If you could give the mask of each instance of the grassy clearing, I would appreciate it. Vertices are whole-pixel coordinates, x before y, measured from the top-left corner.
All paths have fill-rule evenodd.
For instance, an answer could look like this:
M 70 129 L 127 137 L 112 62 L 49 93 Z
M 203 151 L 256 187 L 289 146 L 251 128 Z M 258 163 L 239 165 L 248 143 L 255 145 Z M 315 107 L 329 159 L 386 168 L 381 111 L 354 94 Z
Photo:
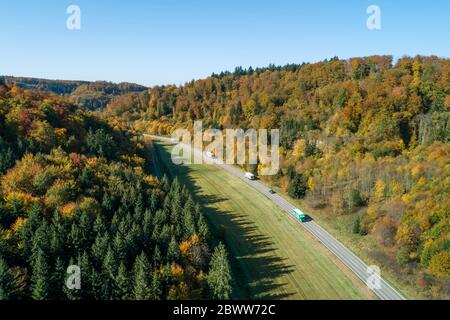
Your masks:
M 214 233 L 224 239 L 232 257 L 232 264 L 235 277 L 235 290 L 234 294 L 237 298 L 274 299 L 371 299 L 375 296 L 344 266 L 295 222 L 268 199 L 234 176 L 214 166 L 202 165 L 178 166 L 173 165 L 170 159 L 170 146 L 157 143 L 155 149 L 160 167 L 172 176 L 176 176 L 193 191 L 198 201 L 202 204 Z

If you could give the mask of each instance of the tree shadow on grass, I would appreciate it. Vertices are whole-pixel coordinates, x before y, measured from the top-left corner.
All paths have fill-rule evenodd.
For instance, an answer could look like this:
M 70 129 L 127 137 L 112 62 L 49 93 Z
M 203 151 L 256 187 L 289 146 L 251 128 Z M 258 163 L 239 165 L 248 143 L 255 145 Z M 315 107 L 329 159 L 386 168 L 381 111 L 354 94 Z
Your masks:
M 286 284 L 278 282 L 281 275 L 292 273 L 294 266 L 287 264 L 287 259 L 278 256 L 273 242 L 269 236 L 261 233 L 255 223 L 242 214 L 218 209 L 215 205 L 228 200 L 220 195 L 204 195 L 202 190 L 189 175 L 192 170 L 189 166 L 181 165 L 175 165 L 170 162 L 170 153 L 159 144 L 155 144 L 156 149 L 159 153 L 158 158 L 160 166 L 171 179 L 178 177 L 179 181 L 189 189 L 195 200 L 200 204 L 209 224 L 213 238 L 211 242 L 215 245 L 219 241 L 224 241 L 230 253 L 230 258 L 233 274 L 235 290 L 233 296 L 239 299 L 285 299 L 291 297 L 294 293 L 287 292 L 277 294 L 273 292 L 281 292 Z

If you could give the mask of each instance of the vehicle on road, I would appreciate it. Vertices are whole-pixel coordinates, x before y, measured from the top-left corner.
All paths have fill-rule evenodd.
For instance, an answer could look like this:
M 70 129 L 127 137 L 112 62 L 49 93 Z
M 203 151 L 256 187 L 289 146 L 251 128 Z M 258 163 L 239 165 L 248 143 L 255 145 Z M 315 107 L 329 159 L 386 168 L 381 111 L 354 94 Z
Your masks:
M 271 194 L 275 194 L 277 192 L 273 191 L 275 190 L 269 189 L 269 193 Z
M 214 159 L 214 154 L 212 152 L 208 151 L 206 152 L 205 153 L 206 157 L 211 158 L 209 159 Z
M 256 180 L 256 179 L 255 175 L 249 172 L 246 172 L 245 175 L 246 178 L 250 180 Z
M 298 221 L 303 222 L 307 221 L 306 220 L 306 215 L 299 209 L 296 208 L 292 210 L 291 215 L 295 217 Z

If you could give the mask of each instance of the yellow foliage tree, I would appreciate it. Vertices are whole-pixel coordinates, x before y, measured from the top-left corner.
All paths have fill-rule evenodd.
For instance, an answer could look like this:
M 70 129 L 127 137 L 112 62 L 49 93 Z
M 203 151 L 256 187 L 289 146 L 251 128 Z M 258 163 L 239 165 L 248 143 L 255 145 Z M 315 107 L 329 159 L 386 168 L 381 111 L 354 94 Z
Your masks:
M 450 276 L 450 251 L 444 251 L 435 255 L 431 258 L 430 263 L 428 268 L 431 273 L 436 276 L 449 278 Z
M 383 180 L 377 180 L 375 185 L 374 196 L 374 200 L 377 201 L 382 201 L 385 197 L 386 186 Z

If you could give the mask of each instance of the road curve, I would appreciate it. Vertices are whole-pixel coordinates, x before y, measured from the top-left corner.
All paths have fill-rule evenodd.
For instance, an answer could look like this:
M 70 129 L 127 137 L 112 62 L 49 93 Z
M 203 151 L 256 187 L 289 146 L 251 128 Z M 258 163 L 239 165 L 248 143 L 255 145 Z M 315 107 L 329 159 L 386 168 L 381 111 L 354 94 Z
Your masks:
M 381 300 L 405 300 L 405 297 L 402 295 L 386 281 L 375 273 L 359 258 L 339 241 L 312 220 L 303 223 L 297 222 L 303 227 L 315 238 L 325 246 L 329 250 L 345 265 L 354 273 L 366 284 L 371 283 L 375 285 L 369 287 Z M 234 175 L 243 181 L 248 184 L 271 200 L 283 210 L 289 214 L 295 207 L 295 206 L 279 195 L 269 193 L 270 189 L 263 184 L 257 181 L 245 178 L 242 171 L 230 165 L 220 163 L 216 160 L 207 159 L 208 161 Z M 165 137 L 150 135 L 144 135 L 156 140 L 173 143 L 178 141 Z M 193 152 L 198 155 L 202 152 L 192 148 Z M 190 146 L 184 145 L 185 148 L 191 148 Z

